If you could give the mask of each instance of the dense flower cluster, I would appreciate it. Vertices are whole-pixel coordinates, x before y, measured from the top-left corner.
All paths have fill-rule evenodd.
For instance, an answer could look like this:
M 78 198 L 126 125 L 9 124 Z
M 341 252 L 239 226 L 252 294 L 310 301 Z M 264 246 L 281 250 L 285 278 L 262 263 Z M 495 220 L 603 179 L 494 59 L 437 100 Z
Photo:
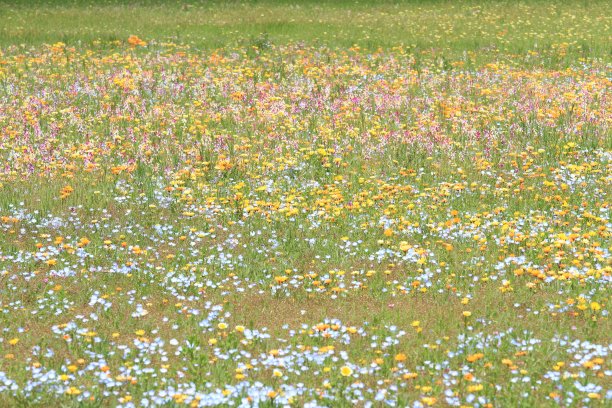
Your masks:
M 343 51 L 297 45 L 202 52 L 174 44 L 161 44 L 131 36 L 125 44 L 78 50 L 61 43 L 29 50 L 8 48 L 0 59 L 0 401 L 64 402 L 74 405 L 107 401 L 123 406 L 299 405 L 485 406 L 529 404 L 587 405 L 612 399 L 609 337 L 610 239 L 611 125 L 608 67 L 593 60 L 561 70 L 502 62 L 478 67 L 467 54 L 463 60 L 441 65 L 432 54 L 412 54 L 401 48 L 368 52 L 355 48 Z

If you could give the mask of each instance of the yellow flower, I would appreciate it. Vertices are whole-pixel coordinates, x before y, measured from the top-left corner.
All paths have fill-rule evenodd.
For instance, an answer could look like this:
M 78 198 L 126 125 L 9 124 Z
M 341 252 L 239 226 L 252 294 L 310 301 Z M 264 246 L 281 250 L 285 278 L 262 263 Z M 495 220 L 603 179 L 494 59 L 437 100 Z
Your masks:
M 66 390 L 66 394 L 71 395 L 78 395 L 82 392 L 81 391 L 74 387 L 70 387 L 70 388 Z
M 463 311 L 463 313 L 462 313 L 465 318 L 466 316 L 466 318 L 471 316 L 472 314 L 472 312 L 470 311 Z
M 18 338 L 14 338 L 10 340 L 9 339 L 8 343 L 13 346 L 16 345 L 19 341 L 19 339 Z
M 477 392 L 482 390 L 483 389 L 483 385 L 481 384 L 475 384 L 477 385 L 472 385 L 467 387 L 468 392 Z
M 407 251 L 412 247 L 407 242 L 403 241 L 401 242 L 399 247 L 401 251 Z
M 595 311 L 599 311 L 601 309 L 601 305 L 599 303 L 595 302 L 591 302 L 590 306 L 591 310 Z
M 423 397 L 421 400 L 422 402 L 428 406 L 432 406 L 433 405 L 437 402 L 437 399 L 434 397 Z
M 341 375 L 345 377 L 351 376 L 353 374 L 353 370 L 349 367 L 347 366 L 343 366 L 340 371 Z

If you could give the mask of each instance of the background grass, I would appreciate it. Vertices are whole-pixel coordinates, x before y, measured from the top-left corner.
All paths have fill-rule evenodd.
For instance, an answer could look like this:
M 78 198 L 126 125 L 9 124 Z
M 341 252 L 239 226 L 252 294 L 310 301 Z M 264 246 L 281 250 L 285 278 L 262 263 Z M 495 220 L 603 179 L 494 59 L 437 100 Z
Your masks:
M 608 57 L 610 53 L 610 22 L 609 3 L 605 1 L 400 1 L 359 2 L 342 0 L 293 2 L 283 1 L 229 1 L 175 2 L 153 1 L 30 1 L 0 2 L 0 46 L 19 45 L 32 45 L 62 41 L 70 45 L 89 45 L 95 40 L 124 39 L 131 34 L 159 41 L 175 41 L 203 48 L 248 44 L 263 38 L 277 44 L 293 41 L 304 41 L 336 47 L 356 45 L 371 48 L 402 45 L 418 49 L 436 49 L 452 57 L 472 50 L 487 55 L 499 51 L 505 53 L 523 53 L 528 50 L 546 49 L 556 44 L 567 43 L 572 57 Z

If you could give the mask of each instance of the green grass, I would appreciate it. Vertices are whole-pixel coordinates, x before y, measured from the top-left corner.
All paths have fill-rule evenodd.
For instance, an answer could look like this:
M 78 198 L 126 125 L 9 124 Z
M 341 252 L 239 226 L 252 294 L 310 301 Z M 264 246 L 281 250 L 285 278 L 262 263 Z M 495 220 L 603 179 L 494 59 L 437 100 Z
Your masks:
M 207 49 L 239 44 L 248 45 L 264 38 L 275 44 L 300 41 L 337 47 L 348 47 L 355 44 L 371 49 L 401 45 L 418 50 L 434 49 L 439 55 L 453 58 L 467 51 L 482 54 L 522 54 L 529 50 L 544 50 L 561 43 L 568 43 L 573 58 L 602 58 L 610 56 L 610 19 L 606 1 L 519 1 L 515 2 L 437 1 L 357 2 L 353 1 L 301 2 L 253 1 L 202 2 L 170 3 L 161 1 L 141 2 L 108 1 L 102 2 L 41 1 L 37 2 L 0 2 L 0 45 L 33 45 L 62 41 L 68 44 L 88 46 L 95 40 L 121 40 L 132 34 L 158 41 L 173 41 Z

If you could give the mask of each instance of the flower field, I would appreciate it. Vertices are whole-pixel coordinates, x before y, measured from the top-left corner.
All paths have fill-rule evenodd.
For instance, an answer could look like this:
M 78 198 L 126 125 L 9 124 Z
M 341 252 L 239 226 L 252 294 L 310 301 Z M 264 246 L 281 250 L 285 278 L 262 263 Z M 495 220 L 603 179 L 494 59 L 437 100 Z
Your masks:
M 511 406 L 608 406 L 612 401 L 610 286 L 612 280 L 610 202 L 612 163 L 610 58 L 598 42 L 610 38 L 609 17 L 565 5 L 556 11 L 567 30 L 542 23 L 543 32 L 503 33 L 504 27 L 535 26 L 553 5 L 536 2 L 502 23 L 504 7 L 452 6 L 458 22 L 480 21 L 484 26 L 453 44 L 434 37 L 431 44 L 401 43 L 389 33 L 372 32 L 387 42 L 327 42 L 311 38 L 315 25 L 305 25 L 303 38 L 289 30 L 286 37 L 261 35 L 240 43 L 240 35 L 220 31 L 221 45 L 193 42 L 193 35 L 175 38 L 135 30 L 114 39 L 96 32 L 88 42 L 32 31 L 26 36 L 19 25 L 0 34 L 0 406 L 122 407 L 183 406 L 439 406 L 484 407 Z M 492 48 L 474 47 L 470 36 L 489 38 Z M 31 9 L 0 10 L 0 17 L 34 13 Z M 419 10 L 430 18 L 435 8 L 451 6 L 425 3 Z M 324 12 L 306 7 L 295 12 L 298 18 Z M 329 8 L 327 17 L 340 25 L 341 11 Z M 259 13 L 266 5 L 244 5 L 244 20 L 252 6 Z M 531 37 L 550 42 L 545 48 L 529 43 Z M 329 31 L 340 38 L 348 32 L 331 25 Z M 360 9 L 363 25 L 371 24 L 367 9 Z

